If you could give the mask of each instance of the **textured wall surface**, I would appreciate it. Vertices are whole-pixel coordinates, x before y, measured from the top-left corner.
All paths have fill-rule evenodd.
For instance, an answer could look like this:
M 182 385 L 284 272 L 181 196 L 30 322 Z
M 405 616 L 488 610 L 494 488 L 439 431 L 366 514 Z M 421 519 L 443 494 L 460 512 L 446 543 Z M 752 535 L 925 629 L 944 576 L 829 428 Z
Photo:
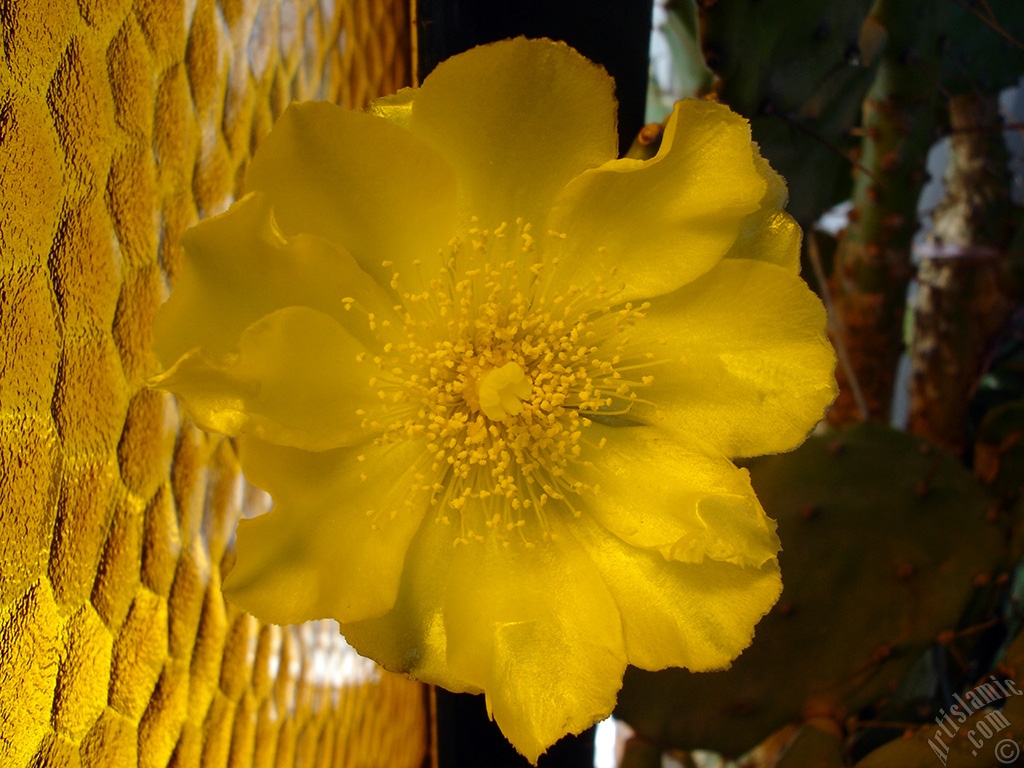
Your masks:
M 224 602 L 219 589 L 236 519 L 265 507 L 267 498 L 244 484 L 230 442 L 210 438 L 181 422 L 173 399 L 145 390 L 142 382 L 156 371 L 149 327 L 180 262 L 179 235 L 199 218 L 222 211 L 234 197 L 252 150 L 290 99 L 328 98 L 353 107 L 407 83 L 408 25 L 401 0 L 0 0 L 4 64 L 0 75 L 0 767 L 31 766 L 417 766 L 423 757 L 425 734 L 422 688 L 356 659 L 329 623 L 283 628 L 263 625 Z

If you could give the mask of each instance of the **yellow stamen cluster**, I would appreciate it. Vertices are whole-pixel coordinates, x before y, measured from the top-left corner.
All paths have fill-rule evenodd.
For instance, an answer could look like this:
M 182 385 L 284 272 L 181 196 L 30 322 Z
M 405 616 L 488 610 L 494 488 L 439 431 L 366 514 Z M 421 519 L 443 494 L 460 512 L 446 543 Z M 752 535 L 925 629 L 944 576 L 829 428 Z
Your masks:
M 366 424 L 382 430 L 378 441 L 424 440 L 426 458 L 420 472 L 420 490 L 428 489 L 438 522 L 451 523 L 451 511 L 458 513 L 459 530 L 455 543 L 481 539 L 486 529 L 522 535 L 529 520 L 537 520 L 542 536 L 547 536 L 546 516 L 558 508 L 579 516 L 579 495 L 598 490 L 573 477 L 572 467 L 580 462 L 584 430 L 593 420 L 625 414 L 638 398 L 635 389 L 651 383 L 650 375 L 634 380 L 623 374 L 654 365 L 653 353 L 630 353 L 629 328 L 643 316 L 647 305 L 615 304 L 615 292 L 598 279 L 588 286 L 569 285 L 559 292 L 546 281 L 545 264 L 555 264 L 564 235 L 549 233 L 544 261 L 528 225 L 517 221 L 518 235 L 509 238 L 505 223 L 492 232 L 471 228 L 469 243 L 454 238 L 440 255 L 443 266 L 435 276 L 393 274 L 391 285 L 402 299 L 397 308 L 405 327 L 379 334 L 384 352 L 376 361 L 389 377 L 371 381 L 382 403 L 379 419 L 367 415 Z

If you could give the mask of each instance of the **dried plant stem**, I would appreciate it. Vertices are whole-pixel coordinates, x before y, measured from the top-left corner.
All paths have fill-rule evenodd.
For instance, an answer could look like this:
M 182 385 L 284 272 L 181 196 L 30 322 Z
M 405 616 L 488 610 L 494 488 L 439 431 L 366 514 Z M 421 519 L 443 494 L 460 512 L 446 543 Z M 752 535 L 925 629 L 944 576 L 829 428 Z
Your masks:
M 840 367 L 842 368 L 862 421 L 866 421 L 870 416 L 866 402 L 844 341 L 846 333 L 842 325 L 842 318 L 837 314 L 823 267 L 817 241 L 812 230 L 806 237 L 808 255 L 818 284 L 821 289 L 821 297 L 827 310 L 830 334 L 835 346 Z

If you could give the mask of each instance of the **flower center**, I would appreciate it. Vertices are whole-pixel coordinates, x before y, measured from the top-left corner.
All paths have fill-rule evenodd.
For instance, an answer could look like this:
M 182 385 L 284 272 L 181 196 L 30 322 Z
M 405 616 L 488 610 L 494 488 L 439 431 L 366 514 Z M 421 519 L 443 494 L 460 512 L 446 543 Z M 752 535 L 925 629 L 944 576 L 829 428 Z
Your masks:
M 615 304 L 615 294 L 599 278 L 586 285 L 554 285 L 543 270 L 557 260 L 564 236 L 551 232 L 540 259 L 529 225 L 517 221 L 518 237 L 507 236 L 505 224 L 493 232 L 470 230 L 469 245 L 456 238 L 449 243 L 450 251 L 436 276 L 420 274 L 394 276 L 390 284 L 402 301 L 398 307 L 404 328 L 378 328 L 383 353 L 375 360 L 388 377 L 370 381 L 380 396 L 380 412 L 366 415 L 365 424 L 380 431 L 379 443 L 407 440 L 423 441 L 425 449 L 416 490 L 428 492 L 439 524 L 459 523 L 455 543 L 479 540 L 489 531 L 506 537 L 514 532 L 530 542 L 527 526 L 547 537 L 547 514 L 580 514 L 581 495 L 598 491 L 577 478 L 576 466 L 589 464 L 584 451 L 603 447 L 584 437 L 591 420 L 623 416 L 639 398 L 635 390 L 651 384 L 651 375 L 636 376 L 657 363 L 654 354 L 631 343 L 629 330 L 643 315 L 648 305 Z

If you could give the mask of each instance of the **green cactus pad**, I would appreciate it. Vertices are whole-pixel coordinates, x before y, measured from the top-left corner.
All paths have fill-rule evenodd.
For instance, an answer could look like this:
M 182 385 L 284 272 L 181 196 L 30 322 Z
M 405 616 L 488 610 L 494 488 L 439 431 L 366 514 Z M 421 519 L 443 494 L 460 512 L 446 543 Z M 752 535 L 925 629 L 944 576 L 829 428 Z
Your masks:
M 1024 70 L 1024 14 L 1019 0 L 988 0 L 984 3 L 973 2 L 953 3 L 948 33 L 941 42 L 943 87 L 951 94 L 970 92 L 996 93 L 1001 89 L 1016 83 Z
M 842 768 L 845 764 L 844 754 L 841 740 L 836 734 L 824 731 L 810 725 L 803 725 L 776 764 L 774 768 Z
M 945 731 L 937 724 L 933 724 L 907 736 L 893 740 L 875 750 L 855 764 L 855 768 L 934 768 L 939 765 L 945 768 L 995 768 L 1002 765 L 1020 765 L 1024 760 L 1014 758 L 1024 756 L 1018 742 L 1024 733 L 1021 729 L 1022 721 L 1014 718 L 1015 714 L 1009 707 L 1022 697 L 1008 698 L 1006 706 L 1002 711 L 986 708 L 973 714 L 961 724 L 954 719 L 945 720 Z
M 976 475 L 989 483 L 997 497 L 1011 501 L 1017 499 L 1024 491 L 1024 398 L 996 407 L 990 411 L 980 425 L 974 458 Z
M 1003 535 L 985 516 L 990 501 L 977 480 L 957 462 L 919 439 L 876 424 L 863 424 L 833 436 L 813 437 L 794 453 L 755 460 L 750 467 L 753 484 L 768 513 L 778 520 L 784 590 L 778 606 L 759 624 L 752 646 L 727 671 L 700 674 L 675 669 L 652 673 L 629 669 L 616 713 L 643 737 L 665 747 L 711 749 L 731 755 L 740 754 L 786 723 L 799 721 L 808 704 L 852 712 L 892 691 L 913 663 L 940 631 L 953 628 L 973 593 L 976 576 L 990 573 L 1004 552 Z
M 862 26 L 872 2 L 868 0 L 787 0 L 785 6 L 753 0 L 733 0 L 701 4 L 700 17 L 701 44 L 707 64 L 717 77 L 713 89 L 723 101 L 752 121 L 753 136 L 771 165 L 789 181 L 791 198 L 788 211 L 803 224 L 808 224 L 833 205 L 841 201 L 849 191 L 850 161 L 843 156 L 852 146 L 848 132 L 858 121 L 862 101 L 873 79 L 873 67 L 861 45 Z

